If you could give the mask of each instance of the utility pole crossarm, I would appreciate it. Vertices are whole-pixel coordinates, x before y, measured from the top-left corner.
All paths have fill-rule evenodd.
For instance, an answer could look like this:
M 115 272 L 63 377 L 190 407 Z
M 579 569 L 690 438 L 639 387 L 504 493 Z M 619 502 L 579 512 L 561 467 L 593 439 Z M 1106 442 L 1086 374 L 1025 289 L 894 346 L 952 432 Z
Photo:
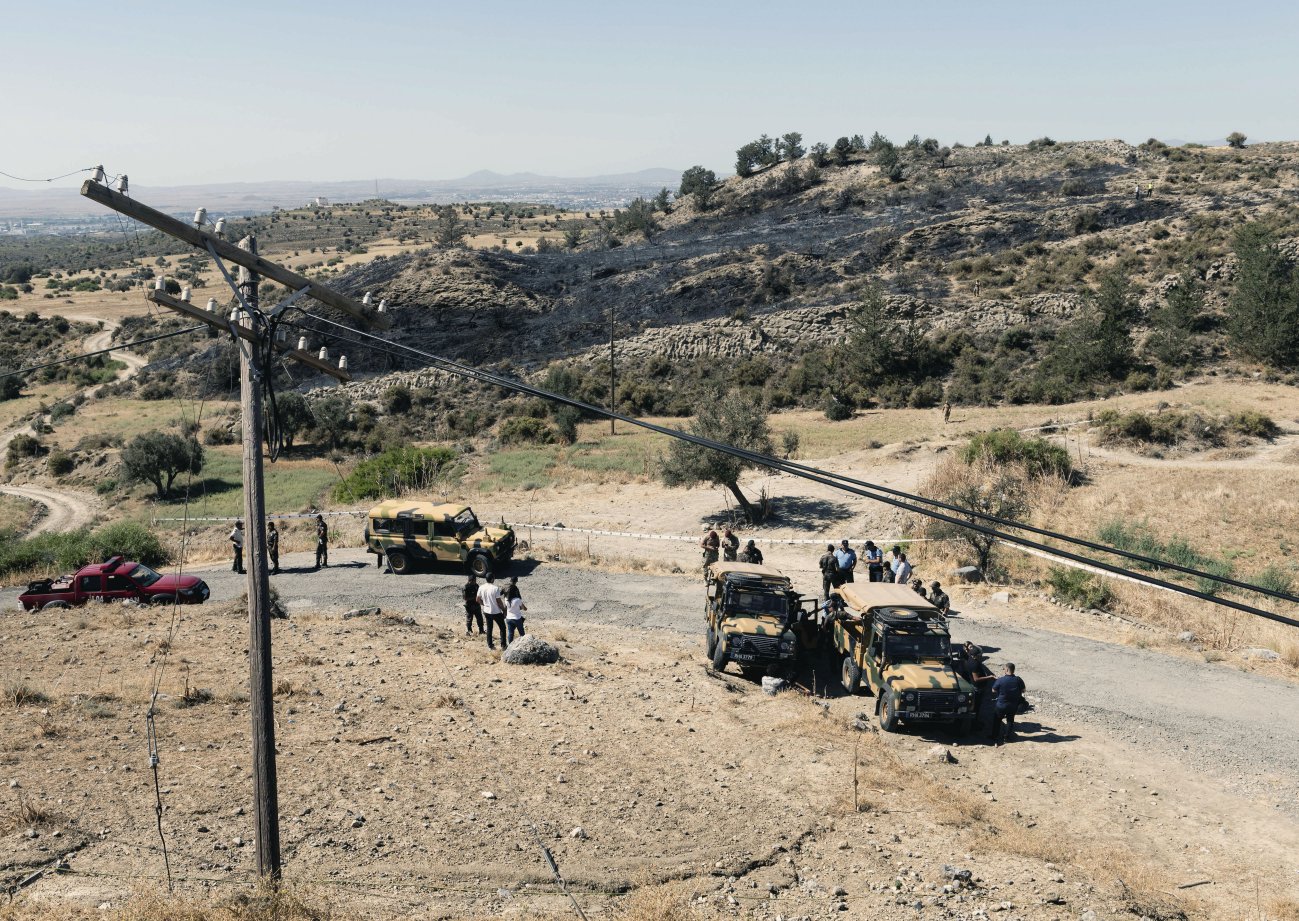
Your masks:
M 309 295 L 325 305 L 338 309 L 368 327 L 387 329 L 390 325 L 387 317 L 364 305 L 359 301 L 329 288 L 276 263 L 240 249 L 232 243 L 197 227 L 152 208 L 92 180 L 88 180 L 82 184 L 81 194 L 89 199 L 205 251 L 209 245 L 224 259 L 295 290 L 306 288 Z
M 229 332 L 231 328 L 224 316 L 209 312 L 158 290 L 149 290 L 146 296 L 149 301 L 179 313 L 186 317 L 203 322 L 223 332 Z M 308 351 L 277 343 L 273 347 L 287 356 L 322 373 L 344 382 L 352 380 L 350 373 L 335 366 Z M 234 330 L 242 338 L 250 342 L 255 342 L 257 337 L 253 330 L 240 324 L 234 324 Z

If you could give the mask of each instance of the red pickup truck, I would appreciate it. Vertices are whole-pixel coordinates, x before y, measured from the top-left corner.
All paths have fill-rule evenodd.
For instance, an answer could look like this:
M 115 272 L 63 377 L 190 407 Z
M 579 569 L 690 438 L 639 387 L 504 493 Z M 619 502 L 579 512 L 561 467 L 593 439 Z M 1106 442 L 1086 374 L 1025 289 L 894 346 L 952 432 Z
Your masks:
M 210 590 L 204 581 L 192 575 L 162 575 L 145 565 L 125 560 L 121 555 L 115 555 L 102 563 L 86 565 L 71 576 L 40 580 L 30 583 L 26 592 L 18 597 L 24 611 L 67 608 L 84 604 L 90 600 L 113 601 L 132 599 L 145 604 L 170 604 L 174 601 L 184 604 L 201 604 L 209 598 Z

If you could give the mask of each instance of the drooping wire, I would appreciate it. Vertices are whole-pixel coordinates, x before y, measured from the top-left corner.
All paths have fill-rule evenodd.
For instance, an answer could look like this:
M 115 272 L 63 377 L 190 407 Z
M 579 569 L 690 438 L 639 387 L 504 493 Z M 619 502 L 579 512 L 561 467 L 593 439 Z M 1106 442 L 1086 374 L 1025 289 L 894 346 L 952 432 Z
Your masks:
M 154 336 L 147 337 L 120 344 L 114 345 L 108 348 L 86 353 L 71 357 L 16 370 L 0 373 L 0 379 L 20 375 L 24 375 L 52 367 L 109 354 L 114 351 L 124 351 L 136 346 L 191 333 L 208 328 L 203 324 L 199 324 L 194 326 Z
M 1154 586 L 1299 628 L 1299 620 L 1228 599 L 1219 597 L 1104 561 L 1090 558 L 979 523 L 975 520 L 984 517 L 972 510 L 953 505 L 947 508 L 966 517 L 960 518 L 889 495 L 872 485 L 861 487 L 836 474 L 804 465 L 800 465 L 638 419 L 518 381 L 466 366 L 445 358 L 336 323 L 318 315 L 303 313 L 311 319 L 345 331 L 349 335 L 331 334 L 337 339 L 400 357 L 418 357 L 433 366 L 458 376 L 570 406 L 595 415 L 616 419 L 641 428 L 735 456 L 752 464 L 787 473 L 846 492 L 1021 546 L 1027 547 Z M 1039 528 L 1043 534 L 1068 543 L 1079 543 L 1081 539 Z M 1239 582 L 1239 587 L 1262 594 L 1277 594 L 1260 586 Z M 1222 582 L 1223 577 L 1190 569 L 1190 575 Z M 1122 556 L 1126 554 L 1118 549 L 1096 544 L 1106 552 Z M 1005 526 L 1017 529 L 1022 527 L 1021 523 L 1007 521 Z M 933 500 L 917 497 L 918 502 L 934 504 Z
M 0 176 L 16 181 L 32 183 L 49 183 L 70 177 L 81 173 L 90 172 L 94 172 L 97 167 L 90 167 L 77 169 L 65 174 L 56 177 L 35 179 L 16 176 L 4 171 L 0 171 Z

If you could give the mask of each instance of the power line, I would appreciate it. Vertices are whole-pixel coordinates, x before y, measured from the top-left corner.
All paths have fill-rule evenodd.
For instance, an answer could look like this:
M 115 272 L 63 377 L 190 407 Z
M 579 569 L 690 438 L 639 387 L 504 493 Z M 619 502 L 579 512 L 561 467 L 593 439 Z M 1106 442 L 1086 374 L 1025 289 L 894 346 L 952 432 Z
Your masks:
M 199 324 L 194 326 L 167 333 L 135 340 L 131 342 L 113 346 L 105 349 L 82 354 L 69 358 L 46 363 L 0 374 L 0 379 L 18 375 L 23 375 L 48 368 L 104 355 L 114 351 L 127 350 L 135 346 L 190 333 L 206 328 L 206 324 Z
M 757 465 L 784 472 L 907 511 L 1096 568 L 1154 586 L 1299 628 L 1299 620 L 1188 587 L 977 523 L 973 519 L 986 516 L 958 506 L 945 506 L 969 519 L 957 518 L 886 494 L 879 487 L 812 467 L 793 463 L 638 419 L 540 388 L 473 368 L 410 346 L 392 342 L 304 311 L 306 317 L 365 338 L 361 340 L 334 334 L 336 338 L 399 357 L 392 347 L 427 360 L 432 366 L 456 375 L 516 392 L 564 404 L 596 415 L 615 418 L 641 428 L 725 453 Z M 1041 534 L 1071 544 L 1084 543 L 1082 539 L 1046 529 L 1032 529 Z M 1197 577 L 1222 582 L 1224 577 L 1184 567 L 1187 573 Z M 1249 583 L 1237 582 L 1238 587 L 1263 594 L 1278 594 Z M 1104 552 L 1125 555 L 1124 551 L 1098 544 L 1093 544 Z M 1021 528 L 1021 523 L 1001 519 L 1008 527 Z M 929 504 L 940 504 L 923 497 L 913 500 Z M 316 332 L 320 331 L 300 324 L 290 324 Z M 1162 561 L 1154 561 L 1157 565 L 1172 566 Z
M 60 176 L 49 178 L 33 179 L 16 176 L 0 170 L 0 175 L 15 181 L 34 183 L 48 183 L 56 181 L 86 172 L 94 172 L 97 167 L 88 167 L 75 170 Z

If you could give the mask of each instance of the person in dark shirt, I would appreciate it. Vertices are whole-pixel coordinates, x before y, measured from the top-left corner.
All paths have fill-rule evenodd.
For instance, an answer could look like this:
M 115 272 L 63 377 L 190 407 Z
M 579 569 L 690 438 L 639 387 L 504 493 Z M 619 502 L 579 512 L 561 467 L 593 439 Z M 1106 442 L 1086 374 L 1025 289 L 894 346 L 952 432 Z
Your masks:
M 937 607 L 945 617 L 950 613 L 950 600 L 948 595 L 942 591 L 940 582 L 934 581 L 930 586 L 929 601 L 936 607 Z
M 835 556 L 833 544 L 827 544 L 827 549 L 818 562 L 819 569 L 822 575 L 823 593 L 826 599 L 830 599 L 830 592 L 833 587 L 837 587 L 841 584 L 838 580 L 838 564 Z
M 478 599 L 479 585 L 474 575 L 470 574 L 462 590 L 463 597 L 466 614 L 466 635 L 473 635 L 473 627 L 476 619 L 478 635 L 484 634 L 484 619 L 482 609 Z
M 993 682 L 991 690 L 994 700 L 994 719 L 991 738 L 999 746 L 1013 738 L 1015 716 L 1021 704 L 1026 687 L 1024 681 L 1015 674 L 1015 664 L 1006 662 L 1003 675 Z M 1004 736 L 1002 732 L 1003 721 L 1005 725 Z

